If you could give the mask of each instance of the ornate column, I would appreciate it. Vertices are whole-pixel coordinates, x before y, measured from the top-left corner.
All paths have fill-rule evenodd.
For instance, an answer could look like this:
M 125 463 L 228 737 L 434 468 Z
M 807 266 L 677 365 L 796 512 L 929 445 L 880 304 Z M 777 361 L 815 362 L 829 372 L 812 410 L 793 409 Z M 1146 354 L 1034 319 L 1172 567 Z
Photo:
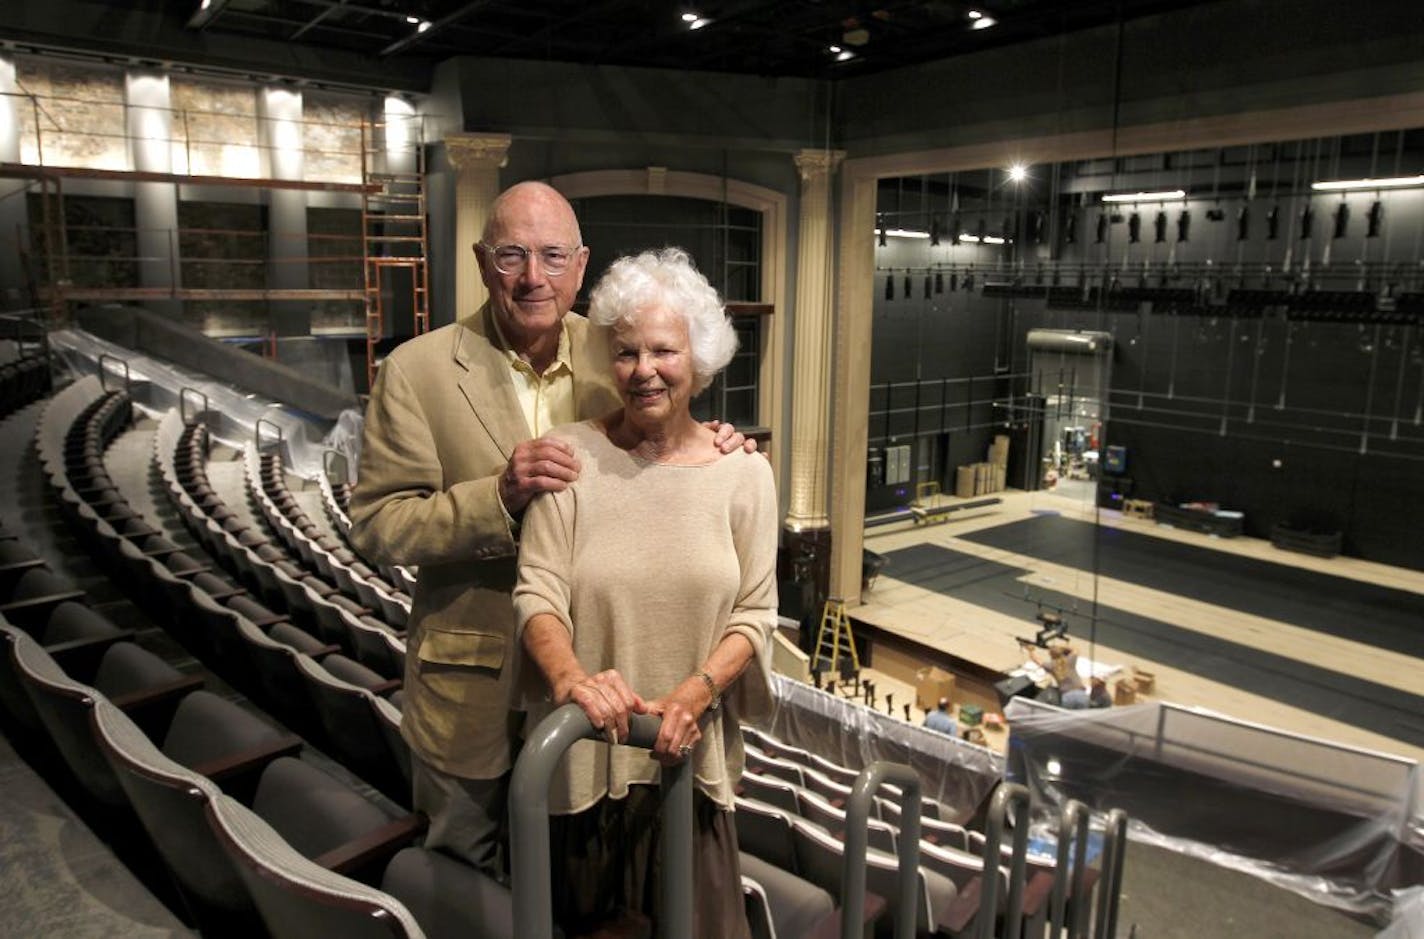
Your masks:
M 474 311 L 487 297 L 473 254 L 473 246 L 482 236 L 492 203 L 500 191 L 499 171 L 507 162 L 507 156 L 512 137 L 507 134 L 454 133 L 444 137 L 447 160 L 456 171 L 455 192 L 455 288 L 454 317 L 458 318 Z
M 793 157 L 801 178 L 796 295 L 793 324 L 794 331 L 790 503 L 785 525 L 795 531 L 830 527 L 827 512 L 828 408 L 832 342 L 831 316 L 833 291 L 829 180 L 843 158 L 845 152 L 807 149 Z
M 844 157 L 844 152 L 806 148 L 793 157 L 800 179 L 796 296 L 793 321 L 792 415 L 789 448 L 790 463 L 789 510 L 784 523 L 783 542 L 791 582 L 800 590 L 794 605 L 800 609 L 802 648 L 812 654 L 823 601 L 828 595 L 831 530 L 827 509 L 829 462 L 829 391 L 833 335 L 831 314 L 833 297 L 830 179 Z

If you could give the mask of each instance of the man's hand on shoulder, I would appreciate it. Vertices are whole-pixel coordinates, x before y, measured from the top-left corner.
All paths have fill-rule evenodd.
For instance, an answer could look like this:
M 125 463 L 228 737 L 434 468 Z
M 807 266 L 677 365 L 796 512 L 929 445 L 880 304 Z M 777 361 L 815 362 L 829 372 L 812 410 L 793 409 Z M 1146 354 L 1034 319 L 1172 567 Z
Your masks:
M 741 448 L 748 453 L 755 453 L 759 447 L 755 438 L 745 436 L 737 430 L 733 424 L 716 420 L 706 422 L 705 426 L 714 431 L 714 443 L 723 454 L 730 454 Z
M 521 513 L 535 495 L 548 491 L 562 491 L 572 482 L 577 480 L 581 467 L 570 444 L 565 441 L 547 437 L 522 442 L 516 447 L 499 479 L 499 495 L 506 511 L 511 515 Z

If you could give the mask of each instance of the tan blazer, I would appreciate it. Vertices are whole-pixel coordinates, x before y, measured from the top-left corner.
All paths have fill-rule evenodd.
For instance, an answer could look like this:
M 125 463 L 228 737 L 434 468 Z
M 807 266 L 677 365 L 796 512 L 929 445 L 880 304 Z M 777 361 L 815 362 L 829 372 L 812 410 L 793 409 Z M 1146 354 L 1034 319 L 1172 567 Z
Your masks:
M 495 778 L 511 766 L 511 695 L 520 651 L 514 646 L 511 592 L 516 581 L 517 543 L 497 497 L 497 480 L 514 448 L 530 436 L 487 304 L 474 315 L 399 345 L 381 366 L 366 413 L 358 480 L 351 498 L 352 540 L 359 552 L 377 563 L 420 566 L 408 635 L 402 734 L 422 760 L 447 773 L 467 778 Z M 619 407 L 603 346 L 583 316 L 567 315 L 578 418 L 598 417 Z

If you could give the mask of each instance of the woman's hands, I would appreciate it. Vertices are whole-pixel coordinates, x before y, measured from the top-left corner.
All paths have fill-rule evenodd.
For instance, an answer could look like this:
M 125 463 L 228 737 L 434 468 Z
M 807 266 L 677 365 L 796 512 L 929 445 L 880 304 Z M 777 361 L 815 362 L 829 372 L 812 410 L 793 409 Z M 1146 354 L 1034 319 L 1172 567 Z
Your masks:
M 554 701 L 561 705 L 571 701 L 579 705 L 596 729 L 604 731 L 610 744 L 625 743 L 629 737 L 629 715 L 649 713 L 651 706 L 632 690 L 618 671 L 609 669 L 592 675 L 580 672 L 570 676 L 554 689 Z
M 663 766 L 671 766 L 689 758 L 702 737 L 699 722 L 711 702 L 711 695 L 705 683 L 694 674 L 683 681 L 665 697 L 647 702 L 647 712 L 662 717 L 659 731 L 652 752 L 653 757 Z

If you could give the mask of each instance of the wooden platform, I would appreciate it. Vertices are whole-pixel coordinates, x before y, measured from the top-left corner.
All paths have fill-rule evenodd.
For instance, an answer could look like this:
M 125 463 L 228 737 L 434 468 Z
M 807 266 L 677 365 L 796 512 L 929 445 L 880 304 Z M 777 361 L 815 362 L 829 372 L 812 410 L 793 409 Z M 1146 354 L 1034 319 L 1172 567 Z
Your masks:
M 1007 492 L 997 511 L 956 518 L 935 527 L 866 531 L 865 547 L 882 554 L 919 544 L 931 544 L 1031 571 L 1021 581 L 1161 621 L 1417 695 L 1424 695 L 1424 663 L 1412 656 L 1112 579 L 966 541 L 959 535 L 1028 518 L 1036 511 L 1052 511 L 1079 518 L 1208 549 L 1424 594 L 1424 573 L 1345 557 L 1321 558 L 1280 550 L 1263 540 L 1250 538 L 1218 539 L 1153 523 L 1052 493 Z M 913 685 L 915 668 L 934 663 L 958 672 L 967 699 L 998 708 L 990 686 L 995 677 L 1020 665 L 1022 659 L 1015 637 L 1032 634 L 1034 624 L 897 580 L 893 564 L 883 572 L 861 605 L 848 610 L 859 635 L 874 643 L 870 666 L 899 683 Z M 1155 672 L 1155 686 L 1145 700 L 1166 700 L 1331 740 L 1424 761 L 1424 749 L 1223 683 L 1171 667 L 1171 663 L 1144 660 L 1075 636 L 1084 653 L 1097 660 Z

